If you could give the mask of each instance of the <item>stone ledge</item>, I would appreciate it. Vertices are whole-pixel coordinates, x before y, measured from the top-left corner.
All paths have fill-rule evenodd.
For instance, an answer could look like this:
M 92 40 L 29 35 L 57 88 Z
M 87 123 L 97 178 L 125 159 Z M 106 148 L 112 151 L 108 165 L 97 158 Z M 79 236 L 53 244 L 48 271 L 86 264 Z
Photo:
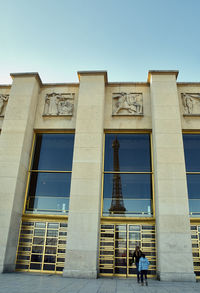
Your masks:
M 16 77 L 35 77 L 38 82 L 41 88 L 42 84 L 42 82 L 40 77 L 38 73 L 36 72 L 23 72 L 21 73 L 10 73 L 10 75 L 12 79 Z
M 80 78 L 81 74 L 83 76 L 88 76 L 103 75 L 104 77 L 105 83 L 106 83 L 108 82 L 107 71 L 78 71 L 77 74 L 80 82 Z
M 97 279 L 97 270 L 92 271 L 82 270 L 64 270 L 63 273 L 63 277 L 72 278 L 82 278 Z
M 158 273 L 158 279 L 161 281 L 178 282 L 196 282 L 196 277 L 194 273 L 184 273 L 168 272 L 163 273 L 165 272 L 161 273 Z
M 177 70 L 149 70 L 148 75 L 147 82 L 150 82 L 151 75 L 155 74 L 158 75 L 171 75 L 175 74 L 176 78 L 177 79 L 179 71 Z

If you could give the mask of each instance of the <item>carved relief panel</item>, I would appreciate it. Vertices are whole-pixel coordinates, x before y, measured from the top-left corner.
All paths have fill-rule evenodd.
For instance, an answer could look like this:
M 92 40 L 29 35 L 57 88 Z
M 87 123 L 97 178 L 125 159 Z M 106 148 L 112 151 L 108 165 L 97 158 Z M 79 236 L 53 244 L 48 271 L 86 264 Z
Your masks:
M 123 115 L 136 116 L 142 116 L 143 114 L 143 98 L 142 93 L 132 93 L 121 92 L 117 93 L 113 93 L 112 98 L 112 115 L 117 116 Z
M 3 111 L 5 107 L 5 105 L 9 98 L 9 95 L 7 94 L 0 94 L 0 116 L 3 116 L 3 112 L 5 111 Z
M 43 116 L 71 116 L 73 115 L 74 101 L 74 93 L 57 93 L 53 92 L 53 93 L 46 94 L 45 98 L 45 102 Z
M 181 94 L 183 107 L 184 111 L 184 115 L 190 115 L 188 116 L 196 115 L 200 115 L 200 93 L 183 93 Z

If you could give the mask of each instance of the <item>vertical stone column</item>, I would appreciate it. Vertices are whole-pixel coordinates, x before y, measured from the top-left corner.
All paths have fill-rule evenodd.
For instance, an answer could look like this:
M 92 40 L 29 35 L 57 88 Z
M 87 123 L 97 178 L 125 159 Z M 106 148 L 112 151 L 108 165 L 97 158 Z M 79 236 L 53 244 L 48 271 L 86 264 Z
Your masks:
M 188 201 L 187 187 L 184 154 L 178 97 L 176 83 L 177 71 L 150 71 L 149 76 L 151 96 L 152 112 L 153 144 L 155 179 L 155 203 L 156 223 L 157 245 L 157 262 L 158 276 L 160 280 L 175 281 L 195 281 L 193 266 L 191 240 Z
M 70 199 L 70 205 L 68 227 L 68 233 L 66 255 L 66 261 L 63 276 L 70 277 L 80 277 L 97 278 L 98 256 L 98 240 L 101 202 L 102 161 L 103 145 L 103 126 L 104 110 L 105 84 L 107 77 L 106 72 L 79 72 L 80 83 L 78 103 L 75 140 L 72 173 Z
M 27 73 L 25 74 L 11 74 L 13 81 L 7 106 L 0 138 L 0 213 L 0 272 L 7 271 L 14 271 L 15 267 L 15 261 L 19 230 L 23 207 L 24 201 L 27 174 L 30 152 L 33 134 L 33 127 L 35 116 L 40 79 L 38 73 Z

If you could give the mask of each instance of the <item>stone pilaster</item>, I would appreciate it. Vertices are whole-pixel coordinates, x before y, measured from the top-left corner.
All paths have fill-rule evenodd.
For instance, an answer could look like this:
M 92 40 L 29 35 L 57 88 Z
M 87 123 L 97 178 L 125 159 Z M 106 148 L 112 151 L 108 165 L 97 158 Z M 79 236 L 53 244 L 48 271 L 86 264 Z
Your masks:
M 0 139 L 0 203 L 0 224 L 0 271 L 14 271 L 15 267 L 15 262 L 20 222 L 23 208 L 27 174 L 28 166 L 33 134 L 33 127 L 35 116 L 40 79 L 38 73 L 27 73 L 23 74 L 11 74 L 13 81 L 3 123 Z
M 150 71 L 149 76 L 151 96 L 152 112 L 153 143 L 154 159 L 155 181 L 155 202 L 156 220 L 157 242 L 157 264 L 158 276 L 160 280 L 173 281 L 195 281 L 193 266 L 191 240 L 188 201 L 187 187 L 184 154 L 178 97 L 176 83 L 177 71 Z
M 72 173 L 68 230 L 66 257 L 66 261 L 63 276 L 72 277 L 84 277 L 97 278 L 98 256 L 98 240 L 100 216 L 101 198 L 102 159 L 103 147 L 103 130 L 104 108 L 105 90 L 106 72 L 79 72 L 80 84 L 77 113 L 76 128 Z

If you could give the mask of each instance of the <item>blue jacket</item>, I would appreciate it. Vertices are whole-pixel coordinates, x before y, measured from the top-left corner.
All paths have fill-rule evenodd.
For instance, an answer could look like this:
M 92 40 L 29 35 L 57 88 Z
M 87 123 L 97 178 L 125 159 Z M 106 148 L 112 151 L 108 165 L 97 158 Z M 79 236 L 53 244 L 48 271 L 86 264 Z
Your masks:
M 141 257 L 139 261 L 139 271 L 144 270 L 148 270 L 149 264 L 149 262 L 147 258 L 145 258 Z

